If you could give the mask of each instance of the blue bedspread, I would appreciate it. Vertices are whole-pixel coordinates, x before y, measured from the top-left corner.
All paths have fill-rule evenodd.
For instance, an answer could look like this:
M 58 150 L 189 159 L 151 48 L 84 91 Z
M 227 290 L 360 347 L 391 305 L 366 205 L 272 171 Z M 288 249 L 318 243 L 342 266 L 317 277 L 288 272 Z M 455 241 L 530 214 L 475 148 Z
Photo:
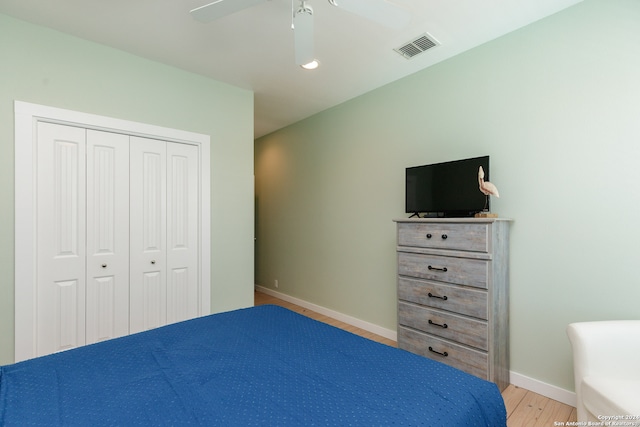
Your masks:
M 434 361 L 365 339 L 277 306 L 259 306 L 200 318 L 133 335 L 6 366 L 0 367 L 0 426 L 184 426 L 268 426 L 381 426 L 400 425 L 423 426 L 506 426 L 506 412 L 501 395 L 496 385 Z

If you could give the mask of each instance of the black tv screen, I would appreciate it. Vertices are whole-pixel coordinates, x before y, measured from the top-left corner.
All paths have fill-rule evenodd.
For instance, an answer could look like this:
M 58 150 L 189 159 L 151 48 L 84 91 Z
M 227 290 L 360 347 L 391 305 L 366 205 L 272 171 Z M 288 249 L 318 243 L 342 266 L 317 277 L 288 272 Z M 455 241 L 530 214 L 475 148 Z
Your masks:
M 485 174 L 484 180 L 489 181 L 489 156 L 479 157 L 440 163 L 406 168 L 406 212 L 414 214 L 427 213 L 431 216 L 443 216 L 447 217 L 470 216 L 485 209 L 489 209 L 489 199 L 479 190 L 478 175 L 479 166 L 482 166 Z

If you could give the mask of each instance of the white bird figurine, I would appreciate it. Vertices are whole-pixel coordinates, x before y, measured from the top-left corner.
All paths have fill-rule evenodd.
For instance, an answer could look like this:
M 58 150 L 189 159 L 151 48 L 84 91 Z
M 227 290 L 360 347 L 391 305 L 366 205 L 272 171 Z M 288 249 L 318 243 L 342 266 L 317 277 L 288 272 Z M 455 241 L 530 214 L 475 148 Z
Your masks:
M 484 180 L 485 173 L 481 165 L 479 168 L 478 174 L 479 188 L 482 193 L 488 196 L 492 195 L 499 198 L 499 194 L 498 190 L 496 186 L 490 182 Z

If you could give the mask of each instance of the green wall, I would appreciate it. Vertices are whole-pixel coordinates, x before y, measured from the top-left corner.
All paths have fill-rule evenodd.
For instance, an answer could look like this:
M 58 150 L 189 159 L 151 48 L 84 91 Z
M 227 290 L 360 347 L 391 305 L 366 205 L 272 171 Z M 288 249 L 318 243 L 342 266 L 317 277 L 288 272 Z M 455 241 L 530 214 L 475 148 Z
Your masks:
M 197 75 L 150 61 L 113 49 L 0 15 L 0 201 L 0 364 L 12 363 L 14 350 L 14 262 L 21 262 L 14 259 L 14 146 L 13 103 L 17 100 L 211 135 L 211 301 L 212 312 L 253 305 L 253 214 L 253 93 Z
M 640 256 L 640 192 L 635 186 L 640 180 L 640 3 L 636 0 L 586 0 L 576 6 L 262 138 L 256 141 L 257 284 L 272 289 L 277 278 L 278 291 L 390 329 L 396 329 L 396 270 L 394 218 L 404 217 L 404 167 L 488 154 L 491 158 L 491 180 L 499 187 L 501 198 L 492 198 L 492 211 L 515 220 L 511 229 L 511 371 L 566 390 L 573 390 L 572 353 L 564 330 L 571 321 L 640 318 L 640 276 L 636 270 Z

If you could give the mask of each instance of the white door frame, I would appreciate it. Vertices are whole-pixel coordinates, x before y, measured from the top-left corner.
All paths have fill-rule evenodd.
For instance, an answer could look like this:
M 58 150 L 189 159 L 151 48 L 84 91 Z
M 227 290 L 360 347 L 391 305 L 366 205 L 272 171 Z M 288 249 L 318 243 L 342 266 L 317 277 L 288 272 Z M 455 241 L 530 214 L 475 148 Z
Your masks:
M 200 151 L 201 184 L 200 189 L 200 220 L 199 265 L 200 286 L 199 316 L 210 314 L 210 257 L 211 253 L 210 198 L 210 137 L 207 135 L 79 112 L 24 102 L 14 101 L 15 121 L 15 308 L 15 362 L 35 357 L 36 299 L 36 166 L 37 122 L 56 123 L 174 142 L 187 143 L 197 145 Z

